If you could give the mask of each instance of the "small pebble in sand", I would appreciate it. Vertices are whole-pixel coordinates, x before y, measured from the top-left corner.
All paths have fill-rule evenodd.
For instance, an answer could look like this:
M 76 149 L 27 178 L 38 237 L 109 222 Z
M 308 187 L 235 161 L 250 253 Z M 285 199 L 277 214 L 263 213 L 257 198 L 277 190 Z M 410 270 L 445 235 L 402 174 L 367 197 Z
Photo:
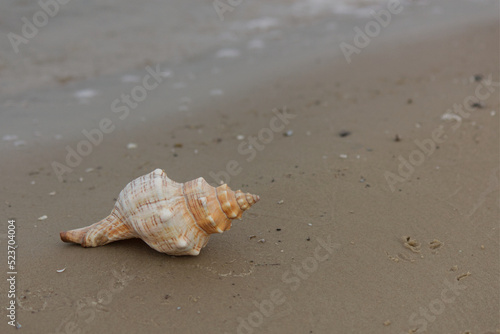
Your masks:
M 245 139 L 245 136 L 243 135 L 237 135 L 236 138 L 237 140 L 241 140 L 240 141 Z
M 462 118 L 459 116 L 453 113 L 446 113 L 441 116 L 442 121 L 443 120 L 456 120 L 457 122 L 461 122 Z
M 496 111 L 492 110 L 494 111 L 490 111 L 490 115 L 493 116 L 497 115 L 496 114 Z
M 486 246 L 482 245 L 479 247 L 483 250 L 486 248 L 484 247 Z
M 391 322 L 390 320 L 386 320 L 383 324 L 384 326 L 388 326 L 392 323 Z
M 483 75 L 481 74 L 475 74 L 474 76 L 473 74 L 473 79 L 475 82 L 479 82 L 483 80 Z
M 34 181 L 31 181 L 31 184 L 34 185 L 36 184 L 36 181 L 32 180 Z
M 55 270 L 59 273 L 61 273 L 65 271 L 67 269 L 65 268 L 57 270 Z
M 81 176 L 79 179 L 79 182 L 83 182 L 84 180 L 83 176 L 82 178 Z
M 343 159 L 346 159 L 348 156 L 345 154 L 340 154 L 339 157 Z
M 313 224 L 311 223 L 306 224 L 309 226 L 313 226 Z
M 194 151 L 194 154 L 198 154 L 198 150 L 196 148 Z
M 283 204 L 284 202 L 284 200 L 280 200 L 276 203 L 279 204 Z
M 455 272 L 458 271 L 458 267 L 459 266 L 455 265 L 451 267 L 450 270 L 451 271 Z
M 286 131 L 284 134 L 283 132 L 283 136 L 288 137 L 292 136 L 293 134 L 293 130 L 290 130 Z
M 364 177 L 361 176 L 360 180 L 358 181 L 362 183 L 366 181 Z
M 352 132 L 345 130 L 343 130 L 339 132 L 339 136 L 342 137 L 346 137 L 350 135 L 351 133 Z
M 265 243 L 265 239 L 261 239 L 256 242 L 260 243 Z
M 49 196 L 53 196 L 56 195 L 56 191 L 53 191 L 47 194 L 51 195 Z
M 175 143 L 174 146 L 174 148 L 182 148 L 183 146 L 183 144 L 181 143 Z
M 131 142 L 132 143 L 128 143 L 126 147 L 128 148 L 126 149 L 135 149 L 139 146 L 135 143 Z
M 180 305 L 178 308 L 177 306 L 177 310 L 180 310 L 181 309 Z
M 94 171 L 94 168 L 88 168 L 84 171 L 87 173 L 91 173 L 90 172 Z
M 46 215 L 44 215 L 37 218 L 39 219 L 37 220 L 41 221 L 45 220 L 49 217 Z
M 486 106 L 485 105 L 484 103 L 480 101 L 481 102 L 476 102 L 471 104 L 471 107 L 474 108 L 478 109 L 482 109 Z
M 394 140 L 396 142 L 400 142 L 401 140 L 400 136 L 397 134 L 396 133 Z
M 250 240 L 257 237 L 255 236 L 257 235 L 250 235 L 249 238 Z

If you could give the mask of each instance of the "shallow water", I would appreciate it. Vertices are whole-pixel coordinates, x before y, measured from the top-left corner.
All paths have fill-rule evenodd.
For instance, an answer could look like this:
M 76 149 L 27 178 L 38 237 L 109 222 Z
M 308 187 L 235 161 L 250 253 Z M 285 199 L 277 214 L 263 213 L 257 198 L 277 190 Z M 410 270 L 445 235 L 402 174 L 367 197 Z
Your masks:
M 387 0 L 312 0 L 240 1 L 239 5 L 218 7 L 215 1 L 150 1 L 142 4 L 132 0 L 72 1 L 62 6 L 51 0 L 47 0 L 48 7 L 43 8 L 36 2 L 1 1 L 0 10 L 0 95 L 18 93 L 28 88 L 53 86 L 133 69 L 142 69 L 147 64 L 165 63 L 177 64 L 205 55 L 210 50 L 249 40 L 249 49 L 261 49 L 278 39 L 286 38 L 296 33 L 294 29 L 314 24 L 322 20 L 328 20 L 330 30 L 343 23 L 343 17 L 370 18 L 371 13 L 387 6 Z M 431 6 L 438 15 L 446 1 L 401 1 L 403 7 Z M 456 7 L 460 12 L 461 3 L 471 2 L 483 5 L 495 5 L 493 0 L 469 0 L 458 3 Z

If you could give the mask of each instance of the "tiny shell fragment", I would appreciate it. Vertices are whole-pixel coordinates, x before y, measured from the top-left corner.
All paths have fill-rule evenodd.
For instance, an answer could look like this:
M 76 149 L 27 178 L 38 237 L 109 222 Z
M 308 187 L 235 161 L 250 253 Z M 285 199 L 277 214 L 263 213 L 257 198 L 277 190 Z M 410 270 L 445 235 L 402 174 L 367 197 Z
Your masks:
M 127 145 L 127 149 L 135 149 L 139 146 L 135 143 L 128 143 Z
M 457 281 L 461 280 L 462 279 L 471 275 L 471 273 L 469 272 L 465 272 L 467 273 L 464 273 L 456 277 Z

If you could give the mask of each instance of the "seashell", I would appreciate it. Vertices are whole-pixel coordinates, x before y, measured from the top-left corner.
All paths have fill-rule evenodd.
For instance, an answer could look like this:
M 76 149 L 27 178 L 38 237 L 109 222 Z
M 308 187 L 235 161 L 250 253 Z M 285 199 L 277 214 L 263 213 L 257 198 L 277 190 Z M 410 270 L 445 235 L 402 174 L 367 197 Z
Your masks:
M 259 196 L 232 190 L 225 184 L 216 188 L 211 186 L 201 177 L 185 183 L 178 183 L 169 179 L 162 169 L 157 169 L 130 182 L 121 192 L 113 209 L 108 217 L 90 226 L 59 233 L 62 241 L 80 244 L 84 247 L 95 247 L 103 245 L 119 240 L 134 238 L 140 238 L 155 250 L 172 255 L 198 255 L 200 251 L 207 243 L 211 234 L 223 232 L 230 229 L 233 218 L 241 219 L 243 211 L 247 210 L 259 200 Z

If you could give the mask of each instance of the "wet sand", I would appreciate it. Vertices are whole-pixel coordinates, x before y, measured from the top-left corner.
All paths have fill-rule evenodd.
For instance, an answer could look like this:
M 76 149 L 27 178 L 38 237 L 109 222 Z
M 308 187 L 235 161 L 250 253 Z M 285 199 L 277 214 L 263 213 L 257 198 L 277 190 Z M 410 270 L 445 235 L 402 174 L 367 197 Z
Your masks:
M 16 146 L 10 141 L 2 143 L 2 217 L 17 219 L 17 319 L 25 333 L 147 332 L 152 333 L 324 333 L 499 333 L 499 272 L 499 20 L 485 15 L 483 19 L 441 28 L 432 35 L 420 29 L 404 38 L 391 26 L 348 64 L 338 52 L 338 46 L 311 42 L 314 48 L 300 52 L 291 45 L 263 52 L 261 58 L 201 60 L 171 68 L 175 75 L 163 80 L 135 110 L 121 120 L 126 111 L 113 112 L 112 103 L 123 92 L 130 92 L 138 83 L 115 85 L 125 72 L 26 93 L 10 96 L 2 109 L 11 131 L 23 122 L 31 122 L 31 112 L 38 108 L 40 114 L 35 123 L 41 133 L 38 137 L 26 126 L 27 144 Z M 92 224 L 108 215 L 120 190 L 132 179 L 161 167 L 174 180 L 182 183 L 201 176 L 214 186 L 222 175 L 231 188 L 258 194 L 262 199 L 227 231 L 213 237 L 198 257 L 173 257 L 155 252 L 139 240 L 127 240 L 92 249 L 61 243 L 58 232 Z M 102 118 L 109 118 L 114 127 L 72 170 L 57 177 L 52 162 L 64 164 L 68 149 L 76 149 L 85 137 L 80 131 L 98 129 Z M 75 104 L 74 92 L 92 88 L 100 94 Z M 240 168 L 230 176 L 227 163 L 235 160 Z M 6 310 L 2 306 L 2 333 L 6 327 Z M 149 73 L 145 69 L 132 73 L 142 78 Z M 2 232 L 1 245 L 6 245 L 6 230 Z

